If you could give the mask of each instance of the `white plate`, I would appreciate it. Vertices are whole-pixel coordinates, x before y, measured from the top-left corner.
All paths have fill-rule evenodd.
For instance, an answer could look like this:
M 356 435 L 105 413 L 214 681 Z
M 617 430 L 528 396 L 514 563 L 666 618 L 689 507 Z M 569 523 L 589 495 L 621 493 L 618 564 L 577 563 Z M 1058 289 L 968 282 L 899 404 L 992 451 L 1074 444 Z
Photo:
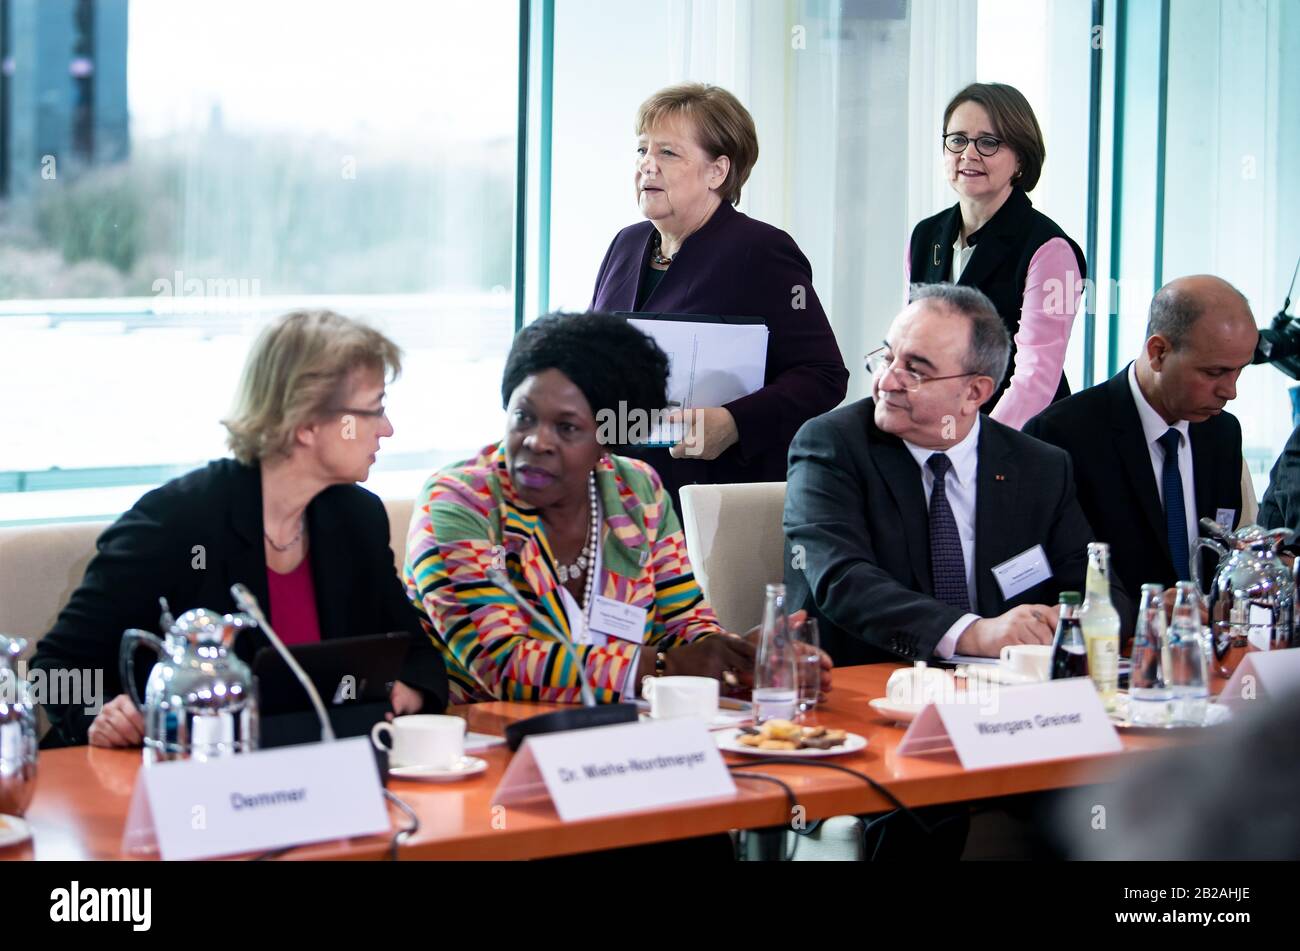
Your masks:
M 486 761 L 476 757 L 464 756 L 458 763 L 450 768 L 439 768 L 423 765 L 400 766 L 390 768 L 389 773 L 392 777 L 405 780 L 431 782 L 449 782 L 480 774 L 486 770 L 488 765 Z
M 1206 708 L 1206 720 L 1202 726 L 1173 725 L 1163 726 L 1132 723 L 1128 718 L 1128 697 L 1121 693 L 1117 698 L 1115 708 L 1109 715 L 1112 723 L 1117 729 L 1126 731 L 1164 733 L 1175 731 L 1198 730 L 1218 727 L 1226 724 L 1232 720 L 1232 709 L 1224 704 L 1209 702 Z
M 719 710 L 711 721 L 705 724 L 707 729 L 714 730 L 740 726 L 752 722 L 752 714 L 733 710 Z M 640 721 L 653 721 L 658 719 L 647 712 L 643 712 L 639 714 Z
M 26 841 L 32 837 L 32 827 L 24 819 L 13 816 L 0 814 L 0 848 L 16 845 Z
M 737 739 L 741 732 L 738 728 L 715 733 L 717 745 L 722 751 L 765 757 L 819 758 L 836 756 L 859 752 L 867 746 L 868 742 L 865 737 L 849 732 L 843 745 L 824 750 L 814 749 L 789 750 L 762 750 L 739 743 Z
M 891 703 L 887 698 L 877 698 L 869 701 L 869 705 L 879 713 L 899 723 L 911 723 L 923 709 L 925 705 L 919 704 Z

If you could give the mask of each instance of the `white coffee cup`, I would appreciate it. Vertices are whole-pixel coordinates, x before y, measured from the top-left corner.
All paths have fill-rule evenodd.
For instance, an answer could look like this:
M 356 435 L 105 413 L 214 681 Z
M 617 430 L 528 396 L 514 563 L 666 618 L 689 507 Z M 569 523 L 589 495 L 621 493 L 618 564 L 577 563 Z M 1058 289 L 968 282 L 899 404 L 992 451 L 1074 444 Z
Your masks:
M 390 766 L 425 766 L 437 769 L 449 769 L 463 758 L 466 720 L 455 716 L 422 714 L 396 717 L 392 722 L 382 721 L 372 727 L 371 738 L 376 748 L 390 751 Z M 389 735 L 389 745 L 382 744 L 379 737 L 386 731 Z
M 1049 645 L 1027 644 L 1010 644 L 1002 647 L 999 660 L 1000 666 L 1014 673 L 1028 676 L 1040 681 L 1047 681 L 1050 676 L 1053 647 Z
M 891 674 L 886 684 L 886 695 L 889 702 L 913 705 L 921 705 L 942 701 L 948 684 L 948 678 L 944 669 L 928 667 L 925 662 L 916 662 L 913 667 L 898 669 Z
M 667 719 L 690 717 L 710 722 L 716 717 L 719 704 L 719 681 L 710 677 L 688 676 L 668 676 L 664 677 L 645 677 L 642 683 L 642 696 L 650 702 L 650 716 L 656 719 Z

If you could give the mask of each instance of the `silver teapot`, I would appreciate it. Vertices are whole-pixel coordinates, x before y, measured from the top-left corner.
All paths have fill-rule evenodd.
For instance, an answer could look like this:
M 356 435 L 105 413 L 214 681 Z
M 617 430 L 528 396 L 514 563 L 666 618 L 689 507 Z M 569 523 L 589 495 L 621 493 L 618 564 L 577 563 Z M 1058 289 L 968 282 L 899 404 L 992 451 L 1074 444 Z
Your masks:
M 27 646 L 27 640 L 0 635 L 0 814 L 20 816 L 25 812 L 35 791 L 37 758 L 36 712 L 31 700 L 28 684 L 20 677 L 13 663 Z
M 1205 518 L 1201 525 L 1216 537 L 1201 537 L 1190 561 L 1192 579 L 1204 596 L 1208 611 L 1214 662 L 1218 676 L 1229 677 L 1249 649 L 1268 650 L 1288 648 L 1296 644 L 1294 621 L 1295 583 L 1291 571 L 1278 556 L 1278 546 L 1290 538 L 1293 533 L 1284 529 L 1266 530 L 1257 525 L 1245 526 L 1233 533 L 1226 532 Z M 1215 551 L 1219 559 L 1215 575 L 1208 588 L 1202 584 L 1199 567 L 1201 547 Z
M 149 632 L 135 629 L 124 632 L 120 656 L 122 680 L 145 720 L 145 763 L 189 759 L 202 760 L 255 751 L 258 744 L 258 713 L 253 678 L 249 667 L 233 653 L 233 644 L 240 631 L 257 625 L 247 614 L 220 615 L 206 609 L 189 610 L 172 624 L 162 639 Z M 160 656 L 148 678 L 143 701 L 138 695 L 133 664 L 137 646 L 142 645 L 151 647 Z

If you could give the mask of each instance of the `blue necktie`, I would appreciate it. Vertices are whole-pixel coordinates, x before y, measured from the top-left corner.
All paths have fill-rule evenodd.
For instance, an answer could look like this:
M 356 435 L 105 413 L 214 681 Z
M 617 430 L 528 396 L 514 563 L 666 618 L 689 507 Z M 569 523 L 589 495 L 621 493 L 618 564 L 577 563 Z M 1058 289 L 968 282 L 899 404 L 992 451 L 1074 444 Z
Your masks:
M 946 494 L 946 476 L 952 465 L 951 461 L 944 453 L 935 453 L 928 458 L 927 463 L 934 476 L 929 508 L 929 529 L 931 560 L 935 599 L 967 612 L 970 608 L 963 552 L 956 522 Z
M 1178 580 L 1190 580 L 1189 546 L 1183 485 L 1179 466 L 1178 453 L 1180 442 L 1180 433 L 1171 427 L 1158 440 L 1164 451 L 1162 478 L 1166 531 L 1170 554 Z

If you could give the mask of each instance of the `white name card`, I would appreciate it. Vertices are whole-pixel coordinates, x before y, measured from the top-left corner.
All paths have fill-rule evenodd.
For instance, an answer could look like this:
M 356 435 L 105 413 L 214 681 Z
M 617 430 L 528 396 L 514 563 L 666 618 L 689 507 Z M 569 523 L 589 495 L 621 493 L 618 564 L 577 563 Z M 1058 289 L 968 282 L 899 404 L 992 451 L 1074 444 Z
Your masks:
M 1236 712 L 1240 712 L 1254 701 L 1275 697 L 1290 691 L 1300 690 L 1300 649 L 1291 648 L 1282 650 L 1260 651 L 1250 651 L 1245 654 L 1219 697 L 1219 702 L 1231 707 Z
M 493 803 L 507 805 L 550 798 L 564 822 L 671 804 L 735 795 L 735 787 L 714 740 L 703 724 L 690 718 L 625 724 L 528 737 L 513 758 L 493 798 Z
M 904 756 L 955 751 L 964 768 L 983 768 L 1115 752 L 1123 746 L 1090 679 L 1074 678 L 1044 683 L 1003 688 L 977 702 L 956 702 L 927 705 L 913 722 L 897 749 Z
M 194 760 L 148 764 L 138 775 L 123 843 L 124 851 L 145 851 L 154 840 L 164 860 L 199 859 L 245 852 L 258 852 L 332 839 L 390 833 L 390 823 L 369 738 L 352 738 L 329 743 L 313 743 L 203 761 Z

